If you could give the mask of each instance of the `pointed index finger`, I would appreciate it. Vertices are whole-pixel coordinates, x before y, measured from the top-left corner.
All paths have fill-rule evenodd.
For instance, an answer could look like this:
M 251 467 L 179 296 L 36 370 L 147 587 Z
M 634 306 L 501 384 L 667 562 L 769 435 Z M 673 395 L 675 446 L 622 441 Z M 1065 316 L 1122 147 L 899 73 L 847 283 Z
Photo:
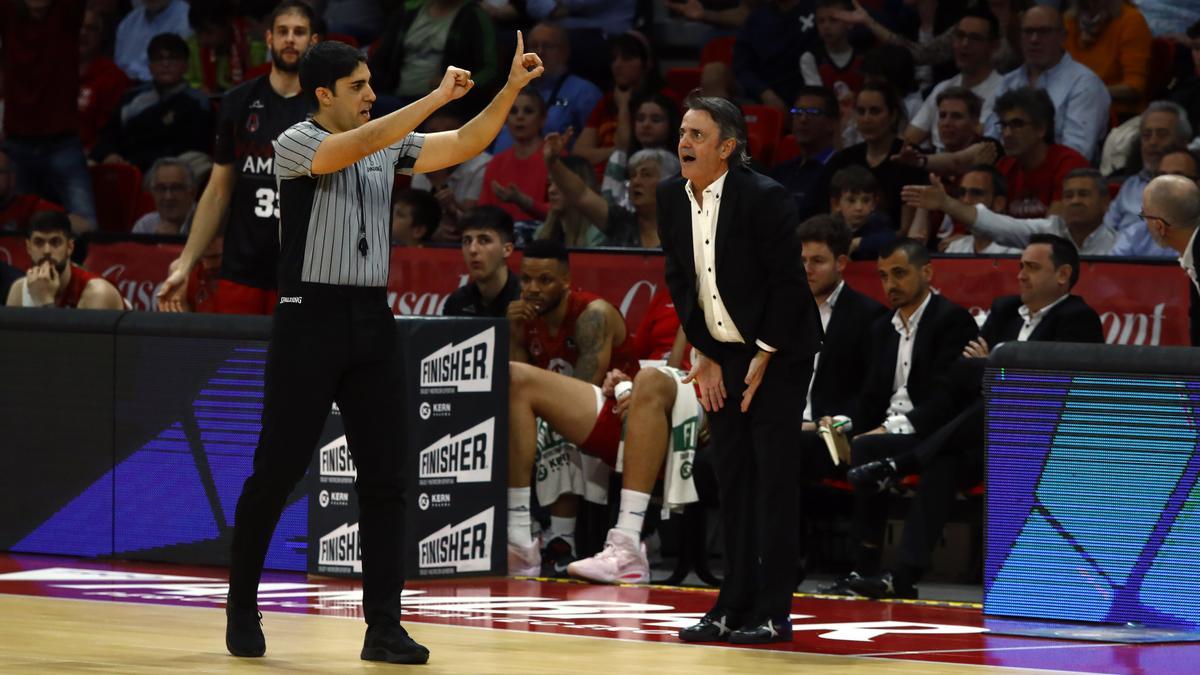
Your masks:
M 521 58 L 524 53 L 523 40 L 523 35 L 521 30 L 518 30 L 516 36 L 516 54 L 517 58 Z

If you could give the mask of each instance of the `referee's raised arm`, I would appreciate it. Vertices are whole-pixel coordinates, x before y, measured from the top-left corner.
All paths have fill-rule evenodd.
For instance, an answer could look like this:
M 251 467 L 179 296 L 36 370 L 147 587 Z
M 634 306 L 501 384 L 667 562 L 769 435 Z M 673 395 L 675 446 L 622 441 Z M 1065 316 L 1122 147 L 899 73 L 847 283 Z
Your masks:
M 310 83 L 303 82 L 305 70 L 301 70 L 302 88 L 313 96 L 319 111 L 314 118 L 332 133 L 323 139 L 312 158 L 311 173 L 315 175 L 334 173 L 372 154 L 397 143 L 411 133 L 431 114 L 444 105 L 465 95 L 474 85 L 469 71 L 449 66 L 439 86 L 421 99 L 378 119 L 369 120 L 370 109 L 376 98 L 369 84 L 370 71 L 364 63 L 347 82 L 336 91 L 325 84 L 326 78 Z M 518 91 L 529 81 L 542 73 L 541 61 L 536 54 L 523 54 L 523 40 L 518 33 L 518 44 L 508 82 L 486 109 L 459 131 L 430 135 L 415 169 L 418 173 L 457 164 L 481 152 L 496 136 Z M 349 97 L 350 101 L 335 106 L 335 97 Z M 432 161 L 421 162 L 427 153 L 433 156 Z
M 506 84 L 485 109 L 457 130 L 426 134 L 421 153 L 413 168 L 414 173 L 427 173 L 459 164 L 479 154 L 495 139 L 502 127 L 517 95 L 528 83 L 542 74 L 544 69 L 537 54 L 524 52 L 522 32 L 518 31 L 516 49 Z

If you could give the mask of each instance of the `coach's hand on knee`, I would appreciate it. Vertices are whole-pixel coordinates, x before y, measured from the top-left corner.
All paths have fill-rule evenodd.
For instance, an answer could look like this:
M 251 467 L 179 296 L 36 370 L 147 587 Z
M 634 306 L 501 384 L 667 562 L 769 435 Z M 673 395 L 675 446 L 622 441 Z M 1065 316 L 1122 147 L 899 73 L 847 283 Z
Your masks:
M 682 382 L 686 384 L 695 381 L 698 385 L 701 403 L 704 409 L 709 412 L 714 412 L 722 408 L 727 394 L 724 386 L 722 369 L 719 363 L 705 356 L 697 351 L 691 370 Z

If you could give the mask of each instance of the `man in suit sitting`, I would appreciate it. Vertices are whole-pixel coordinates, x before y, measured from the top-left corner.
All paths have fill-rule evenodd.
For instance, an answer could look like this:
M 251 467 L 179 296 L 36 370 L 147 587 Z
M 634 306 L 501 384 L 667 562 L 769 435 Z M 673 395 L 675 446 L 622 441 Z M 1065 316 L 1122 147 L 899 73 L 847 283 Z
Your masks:
M 826 337 L 820 353 L 814 357 L 813 376 L 809 383 L 800 441 L 801 459 L 801 476 L 806 484 L 834 475 L 836 468 L 823 441 L 817 432 L 817 419 L 837 415 L 852 415 L 866 375 L 872 352 L 871 333 L 863 329 L 888 312 L 884 306 L 850 287 L 842 277 L 848 261 L 852 234 L 845 222 L 831 215 L 825 214 L 811 217 L 799 226 L 798 237 L 802 244 L 802 258 L 810 290 L 816 302 Z M 801 508 L 800 545 L 804 554 L 805 511 Z
M 871 333 L 863 329 L 888 311 L 884 306 L 850 287 L 842 276 L 848 263 L 851 234 L 847 224 L 828 214 L 814 216 L 801 224 L 797 234 L 803 246 L 802 257 L 810 290 L 816 302 L 826 337 L 820 353 L 814 357 L 814 374 L 809 384 L 801 438 L 805 478 L 818 478 L 829 475 L 833 470 L 831 459 L 817 432 L 816 420 L 841 414 L 852 415 L 866 375 L 872 352 Z
M 856 429 L 865 430 L 853 439 L 851 457 L 854 467 L 908 451 L 958 413 L 959 407 L 950 381 L 951 368 L 964 346 L 978 335 L 977 326 L 969 312 L 931 291 L 933 273 L 928 250 L 915 240 L 901 239 L 890 243 L 880 251 L 878 269 L 886 295 L 895 313 L 879 318 L 870 327 L 874 348 L 871 366 L 852 420 Z M 873 489 L 856 489 L 854 495 L 854 532 L 858 545 L 854 572 L 821 589 L 823 593 L 850 595 L 849 584 L 857 577 L 878 574 L 887 505 L 887 494 Z M 833 421 L 824 417 L 819 424 L 828 426 Z
M 852 580 L 849 588 L 857 594 L 872 597 L 916 597 L 915 585 L 930 566 L 930 556 L 941 534 L 957 491 L 974 487 L 982 479 L 985 414 L 981 390 L 983 365 L 992 347 L 1007 341 L 1039 341 L 1100 343 L 1104 342 L 1100 317 L 1083 299 L 1070 293 L 1080 274 L 1079 255 L 1074 245 L 1064 238 L 1049 234 L 1034 235 L 1022 253 L 1018 278 L 1021 294 L 996 298 L 978 339 L 968 342 L 955 371 L 964 400 L 974 401 L 960 414 L 911 451 L 854 468 L 848 475 L 857 490 L 883 490 L 905 474 L 920 473 L 920 483 L 905 522 L 895 571 Z

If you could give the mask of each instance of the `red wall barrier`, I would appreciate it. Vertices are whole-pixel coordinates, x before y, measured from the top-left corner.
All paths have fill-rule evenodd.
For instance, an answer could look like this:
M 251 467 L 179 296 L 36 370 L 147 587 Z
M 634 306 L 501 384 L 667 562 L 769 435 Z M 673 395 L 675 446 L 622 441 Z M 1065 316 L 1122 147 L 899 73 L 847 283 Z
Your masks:
M 1101 313 L 1107 342 L 1116 344 L 1189 345 L 1189 281 L 1181 268 L 1171 260 L 1164 263 L 1085 262 L 1076 292 Z M 446 297 L 466 279 L 460 251 L 447 248 L 424 249 L 392 248 L 389 298 L 395 313 L 406 315 L 438 315 Z M 574 285 L 600 293 L 623 312 L 632 326 L 637 324 L 655 291 L 662 285 L 662 258 L 658 255 L 573 252 L 572 271 Z M 135 309 L 152 310 L 154 293 L 165 276 L 167 266 L 182 248 L 176 244 L 92 241 L 85 266 L 112 281 Z M 1016 259 L 939 258 L 934 261 L 934 286 L 949 299 L 964 306 L 982 320 L 995 296 L 1018 292 Z M 852 263 L 845 274 L 851 286 L 884 301 L 873 263 Z M 25 269 L 29 263 L 22 236 L 0 236 L 0 259 Z M 510 266 L 517 268 L 518 253 Z

